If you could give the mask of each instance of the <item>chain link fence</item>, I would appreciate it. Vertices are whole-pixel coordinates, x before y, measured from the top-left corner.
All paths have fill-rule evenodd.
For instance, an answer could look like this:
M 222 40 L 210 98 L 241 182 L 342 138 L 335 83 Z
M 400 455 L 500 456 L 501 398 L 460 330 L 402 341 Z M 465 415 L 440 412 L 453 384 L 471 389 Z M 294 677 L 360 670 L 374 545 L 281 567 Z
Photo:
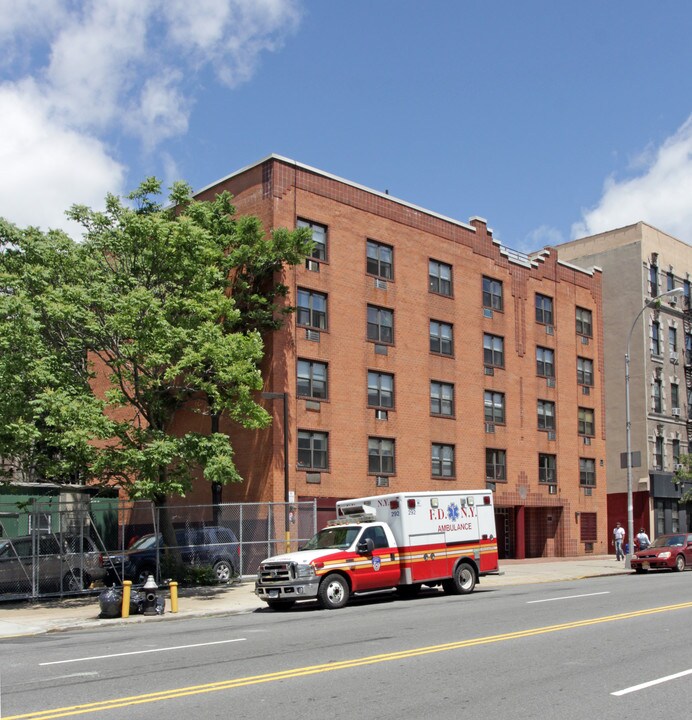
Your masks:
M 106 585 L 121 584 L 124 578 L 140 585 L 150 573 L 158 582 L 173 578 L 191 584 L 209 584 L 228 581 L 237 576 L 254 576 L 262 560 L 269 556 L 297 549 L 317 531 L 317 502 L 220 504 L 216 505 L 174 505 L 158 507 L 147 501 L 131 502 L 96 498 L 67 502 L 52 498 L 36 498 L 28 502 L 0 503 L 0 601 L 88 593 Z

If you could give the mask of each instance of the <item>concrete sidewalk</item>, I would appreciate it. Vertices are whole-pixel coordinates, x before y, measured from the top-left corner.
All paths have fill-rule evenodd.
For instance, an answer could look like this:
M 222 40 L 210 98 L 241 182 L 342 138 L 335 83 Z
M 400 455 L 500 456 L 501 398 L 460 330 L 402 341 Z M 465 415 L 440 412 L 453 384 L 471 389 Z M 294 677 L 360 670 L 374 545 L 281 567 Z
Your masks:
M 48 632 L 81 628 L 106 627 L 124 623 L 157 622 L 180 618 L 200 617 L 251 612 L 267 608 L 254 594 L 254 578 L 228 585 L 179 590 L 179 613 L 171 613 L 168 591 L 161 591 L 166 600 L 166 611 L 164 615 L 152 617 L 136 615 L 126 619 L 99 619 L 100 608 L 97 596 L 16 603 L 0 603 L 0 638 L 39 634 Z M 525 584 L 579 579 L 606 575 L 629 574 L 633 573 L 611 555 L 561 559 L 504 560 L 500 564 L 501 575 L 482 577 L 478 588 L 483 589 Z

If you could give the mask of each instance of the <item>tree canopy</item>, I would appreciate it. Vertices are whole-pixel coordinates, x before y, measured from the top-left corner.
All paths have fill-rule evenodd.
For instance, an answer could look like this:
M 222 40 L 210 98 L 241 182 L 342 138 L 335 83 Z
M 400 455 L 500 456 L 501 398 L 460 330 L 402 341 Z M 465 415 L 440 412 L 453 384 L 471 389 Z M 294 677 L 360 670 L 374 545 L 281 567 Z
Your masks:
M 18 228 L 0 219 L 0 457 L 13 460 L 32 479 L 62 482 L 118 482 L 132 498 L 149 498 L 161 504 L 169 494 L 183 494 L 190 488 L 194 470 L 199 468 L 207 480 L 220 483 L 240 481 L 228 436 L 218 433 L 178 432 L 174 427 L 177 414 L 184 408 L 212 415 L 224 414 L 247 429 L 265 427 L 271 418 L 252 396 L 263 386 L 259 366 L 263 353 L 262 332 L 279 328 L 289 307 L 282 300 L 288 289 L 274 280 L 283 266 L 301 262 L 312 247 L 309 231 L 279 229 L 266 233 L 257 217 L 237 217 L 229 195 L 224 192 L 210 201 L 194 201 L 189 185 L 177 183 L 172 188 L 168 207 L 158 202 L 162 185 L 152 177 L 124 200 L 109 194 L 103 212 L 76 205 L 67 214 L 84 228 L 83 242 L 75 242 L 62 232 Z

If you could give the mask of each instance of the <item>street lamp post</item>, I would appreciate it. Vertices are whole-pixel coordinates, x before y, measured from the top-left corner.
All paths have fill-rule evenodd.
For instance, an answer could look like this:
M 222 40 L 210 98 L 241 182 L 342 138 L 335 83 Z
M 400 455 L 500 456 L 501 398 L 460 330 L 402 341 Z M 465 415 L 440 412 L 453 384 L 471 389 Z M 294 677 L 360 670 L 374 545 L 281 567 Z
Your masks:
M 286 551 L 290 551 L 290 527 L 289 523 L 290 519 L 289 500 L 289 471 L 288 448 L 288 392 L 262 392 L 261 397 L 265 399 L 281 399 L 283 404 L 283 431 L 284 473 L 284 491 L 285 539 Z
M 630 350 L 632 333 L 638 321 L 646 309 L 653 306 L 663 298 L 679 296 L 684 293 L 684 288 L 674 288 L 646 302 L 634 319 L 628 335 L 625 359 L 626 442 L 627 494 L 627 540 L 628 550 L 625 557 L 625 567 L 630 568 L 633 549 L 634 534 L 632 474 L 631 424 L 630 405 Z

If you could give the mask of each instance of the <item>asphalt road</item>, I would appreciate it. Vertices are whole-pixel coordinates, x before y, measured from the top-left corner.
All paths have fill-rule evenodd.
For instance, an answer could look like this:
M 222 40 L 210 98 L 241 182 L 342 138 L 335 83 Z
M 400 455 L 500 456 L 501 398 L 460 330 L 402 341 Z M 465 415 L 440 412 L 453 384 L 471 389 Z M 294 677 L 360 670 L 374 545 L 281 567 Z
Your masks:
M 176 719 L 241 717 L 250 720 L 288 718 L 380 718 L 384 720 L 481 718 L 546 719 L 670 718 L 690 716 L 687 697 L 692 671 L 692 572 L 608 577 L 477 591 L 466 598 L 433 593 L 406 602 L 385 597 L 361 599 L 339 611 L 323 611 L 305 607 L 285 614 L 264 610 L 247 614 L 1 640 L 1 718 L 47 719 L 61 717 Z

